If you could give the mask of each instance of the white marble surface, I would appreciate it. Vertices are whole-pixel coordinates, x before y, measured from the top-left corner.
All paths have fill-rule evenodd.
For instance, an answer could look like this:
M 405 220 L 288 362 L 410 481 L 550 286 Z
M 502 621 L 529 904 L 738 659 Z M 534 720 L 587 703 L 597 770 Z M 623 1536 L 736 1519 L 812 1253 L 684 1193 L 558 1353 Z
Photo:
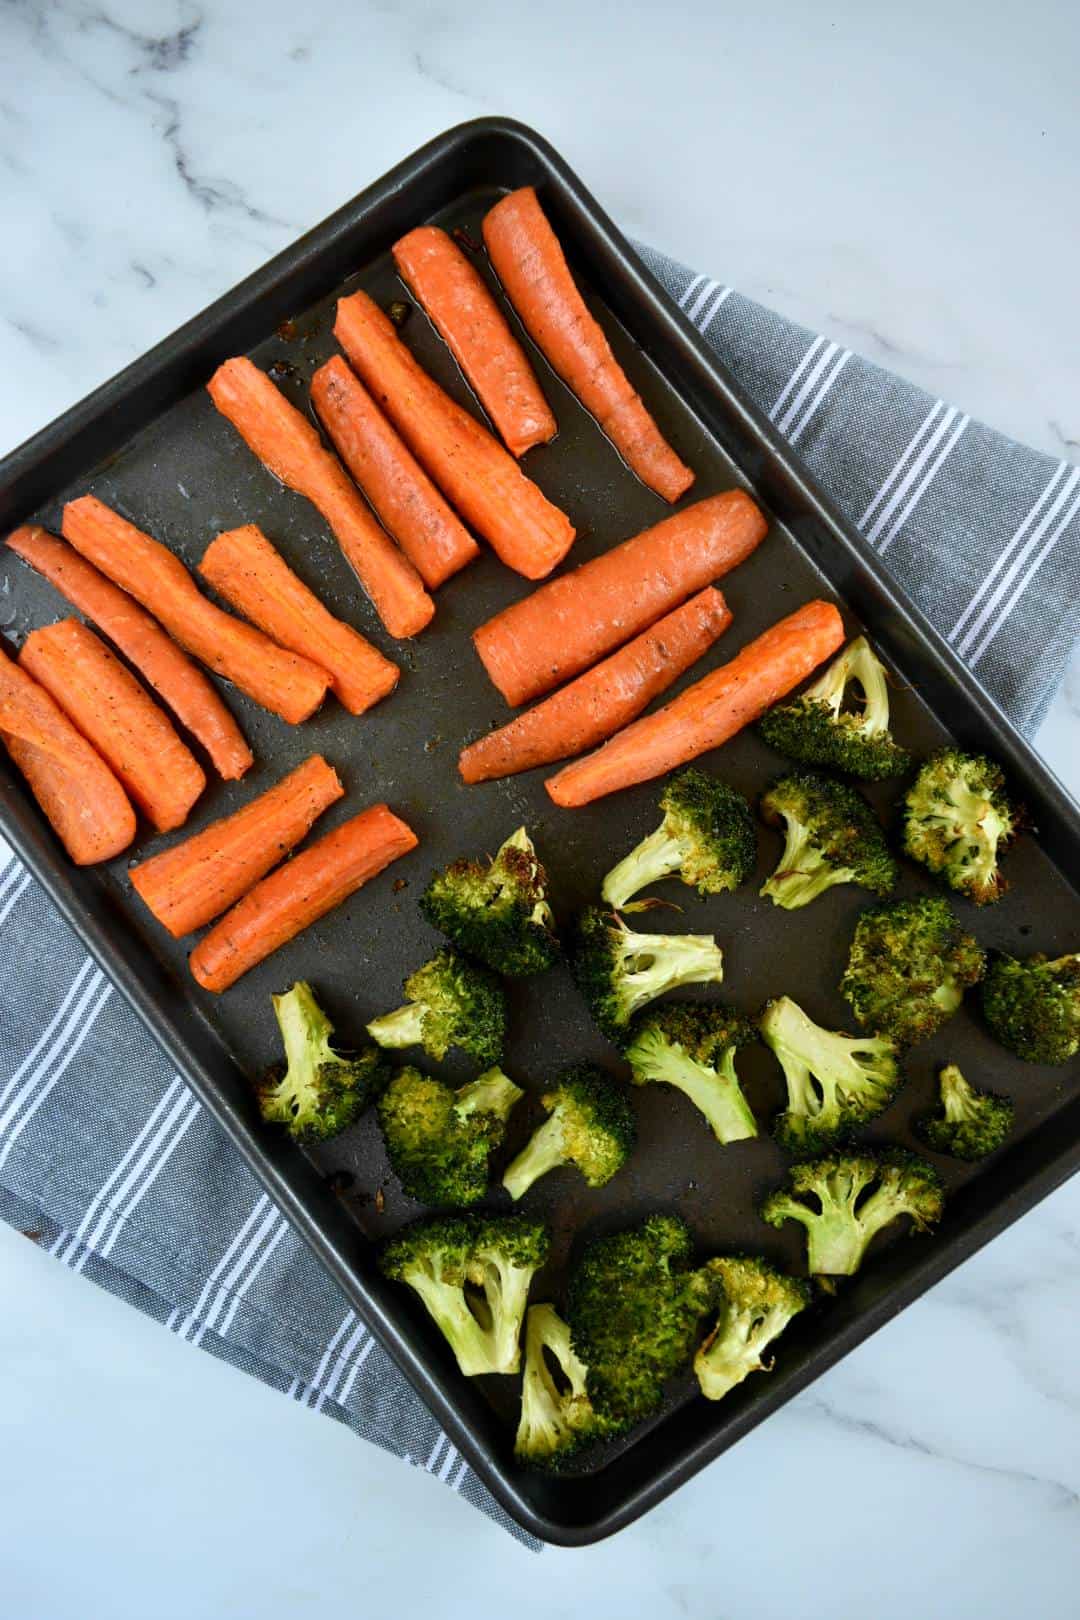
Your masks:
M 427 137 L 467 116 L 508 111 L 547 132 L 625 227 L 879 360 L 1034 445 L 1077 460 L 1080 425 L 1075 305 L 1080 118 L 1075 87 L 1080 15 L 1072 3 L 857 6 L 593 3 L 553 0 L 535 9 L 487 0 L 169 4 L 161 0 L 10 0 L 0 8 L 0 152 L 5 250 L 0 261 L 0 445 L 14 445 Z M 953 1613 L 960 1620 L 1074 1616 L 1080 1573 L 1080 1186 L 1064 1189 L 656 1513 L 602 1548 L 533 1559 L 442 1487 L 176 1341 L 5 1230 L 0 1231 L 0 1610 L 17 1617 L 284 1617 L 394 1609 L 452 1620 L 486 1610 L 743 1620 Z M 1080 794 L 1080 663 L 1036 741 L 1052 765 Z

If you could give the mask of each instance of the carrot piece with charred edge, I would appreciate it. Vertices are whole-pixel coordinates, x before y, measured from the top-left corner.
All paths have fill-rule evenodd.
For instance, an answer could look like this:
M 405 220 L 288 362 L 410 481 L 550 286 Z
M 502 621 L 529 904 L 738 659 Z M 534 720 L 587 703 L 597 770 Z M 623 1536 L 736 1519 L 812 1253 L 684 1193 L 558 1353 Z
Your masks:
M 398 272 L 439 332 L 507 447 L 518 458 L 535 445 L 550 441 L 558 431 L 556 421 L 527 357 L 479 272 L 445 231 L 435 226 L 419 226 L 397 241 L 392 250 Z
M 188 963 L 200 987 L 218 994 L 346 899 L 395 860 L 418 846 L 417 835 L 384 804 L 369 808 L 334 830 L 254 886 L 194 948 Z
M 701 657 L 730 624 L 732 616 L 721 593 L 710 586 L 591 669 L 506 725 L 464 748 L 459 758 L 459 773 L 468 784 L 500 778 L 578 754 L 595 747 L 630 722 Z
M 728 663 L 715 670 L 656 712 L 638 719 L 595 752 L 566 767 L 545 783 L 552 801 L 564 807 L 580 807 L 606 795 L 656 777 L 724 743 L 787 694 L 844 643 L 843 621 L 834 605 L 813 600 L 759 635 Z
M 533 188 L 528 185 L 501 199 L 485 216 L 482 228 L 490 259 L 509 298 L 530 335 L 553 367 L 593 416 L 636 476 L 670 503 L 676 501 L 694 482 L 694 474 L 673 451 L 615 358 L 605 334 L 587 308 Z
M 224 361 L 206 386 L 216 407 L 232 424 L 249 448 L 279 481 L 311 501 L 325 519 L 389 634 L 406 639 L 422 631 L 434 615 L 434 604 L 415 569 L 374 518 L 335 456 L 323 444 L 315 427 L 282 394 L 269 377 L 244 356 Z
M 230 712 L 211 683 L 155 619 L 65 542 L 36 525 L 22 526 L 7 537 L 6 545 L 52 584 L 75 607 L 96 625 L 134 666 L 191 735 L 202 745 L 222 779 L 240 779 L 255 761 L 253 755 Z
M 136 834 L 136 815 L 119 781 L 86 738 L 79 732 L 40 683 L 0 652 L 0 739 L 73 862 L 81 866 L 109 860 L 128 847 Z
M 260 631 L 224 612 L 202 595 L 182 562 L 165 547 L 91 495 L 65 505 L 62 523 L 64 537 L 85 557 L 154 615 L 177 641 L 216 673 L 229 680 L 259 704 L 294 725 L 308 718 L 321 705 L 330 682 L 326 672 L 305 658 L 278 646 Z
M 490 678 L 509 704 L 518 705 L 549 691 L 590 666 L 696 592 L 729 572 L 753 551 L 768 531 L 764 516 L 745 491 L 737 490 L 703 499 L 553 581 L 493 617 L 474 632 L 473 642 Z
M 434 589 L 480 554 L 481 550 L 342 356 L 336 354 L 314 373 L 311 385 L 311 401 L 346 467 L 380 519 L 419 572 L 429 589 Z
M 40 683 L 106 762 L 132 800 L 160 833 L 182 826 L 206 785 L 206 775 L 167 717 L 130 672 L 86 625 L 71 618 L 30 633 L 18 657 L 19 666 Z
M 505 564 L 532 580 L 545 577 L 565 557 L 576 535 L 569 518 L 549 501 L 490 432 L 453 400 L 419 365 L 384 312 L 361 290 L 338 301 L 334 334 L 351 364 L 419 461 L 471 528 L 489 543 Z

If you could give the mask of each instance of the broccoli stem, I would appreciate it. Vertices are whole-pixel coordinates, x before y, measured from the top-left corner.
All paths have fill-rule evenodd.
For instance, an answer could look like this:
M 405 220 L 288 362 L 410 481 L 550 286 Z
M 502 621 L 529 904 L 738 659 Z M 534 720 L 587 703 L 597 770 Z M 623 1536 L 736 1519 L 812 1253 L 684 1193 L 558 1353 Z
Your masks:
M 474 1081 L 458 1089 L 454 1106 L 456 1114 L 463 1119 L 477 1113 L 489 1113 L 504 1122 L 523 1093 L 499 1068 L 494 1067 L 481 1075 Z
M 855 874 L 851 869 L 831 866 L 819 851 L 815 849 L 808 829 L 800 823 L 787 819 L 786 825 L 785 847 L 777 869 L 762 887 L 760 894 L 768 896 L 783 909 L 798 909 L 810 903 L 831 886 L 855 881 Z
M 568 1162 L 563 1139 L 562 1122 L 557 1112 L 551 1115 L 537 1130 L 523 1149 L 507 1168 L 503 1178 L 503 1185 L 516 1202 L 535 1181 L 550 1171 Z
M 455 1353 L 462 1373 L 469 1377 L 502 1370 L 493 1352 L 491 1334 L 477 1319 L 469 1307 L 462 1288 L 442 1283 L 435 1278 L 415 1271 L 408 1280 L 423 1302 Z
M 742 1092 L 735 1069 L 733 1052 L 727 1052 L 719 1070 L 715 1071 L 691 1058 L 684 1050 L 658 1045 L 651 1055 L 652 1061 L 646 1062 L 644 1056 L 636 1061 L 639 1072 L 652 1080 L 663 1081 L 683 1092 L 705 1117 L 718 1141 L 725 1144 L 754 1137 L 759 1133 L 753 1113 Z
M 398 1049 L 422 1043 L 424 1021 L 427 1010 L 422 1003 L 408 1002 L 395 1011 L 382 1016 L 367 1025 L 367 1032 L 376 1043 L 384 1047 Z
M 314 1074 L 320 1062 L 326 1058 L 332 1025 L 318 1004 L 306 981 L 298 981 L 289 992 L 271 997 L 283 1041 L 287 1072 Z
M 683 853 L 680 841 L 669 833 L 665 822 L 646 838 L 607 874 L 601 890 L 602 898 L 615 909 L 620 909 L 631 897 L 642 889 L 676 872 L 681 866 Z
M 625 971 L 623 986 L 627 1017 L 664 992 L 685 985 L 723 981 L 723 954 L 712 935 L 652 935 L 624 930 L 620 942 Z

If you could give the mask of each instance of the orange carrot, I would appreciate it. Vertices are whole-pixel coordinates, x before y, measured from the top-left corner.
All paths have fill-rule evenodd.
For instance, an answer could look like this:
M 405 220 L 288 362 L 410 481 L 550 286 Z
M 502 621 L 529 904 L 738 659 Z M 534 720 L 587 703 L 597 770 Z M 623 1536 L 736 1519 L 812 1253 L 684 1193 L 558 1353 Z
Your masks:
M 312 756 L 271 788 L 233 814 L 215 822 L 197 834 L 129 870 L 132 885 L 157 920 L 177 939 L 206 924 L 229 908 L 297 845 L 322 813 L 345 793 L 335 770 L 319 755 Z
M 511 452 L 518 458 L 534 445 L 551 441 L 558 427 L 529 361 L 481 276 L 444 229 L 422 225 L 394 243 L 392 252 L 399 273 L 447 344 L 464 375 Z
M 135 814 L 120 783 L 86 738 L 77 730 L 47 692 L 32 677 L 0 653 L 0 738 L 72 860 L 79 866 L 109 860 L 129 846 L 136 832 Z
M 64 506 L 62 533 L 79 552 L 150 611 L 181 645 L 216 673 L 232 681 L 253 700 L 292 724 L 305 720 L 322 704 L 330 679 L 316 664 L 278 646 L 260 631 L 222 611 L 202 596 L 183 563 L 166 548 L 92 496 L 85 496 Z
M 325 428 L 352 477 L 372 505 L 379 518 L 419 572 L 429 589 L 434 589 L 478 555 L 480 549 L 351 369 L 339 355 L 335 355 L 313 374 L 310 398 Z
M 492 618 L 473 633 L 473 641 L 490 678 L 509 703 L 517 705 L 548 691 L 587 668 L 706 585 L 726 574 L 754 550 L 768 530 L 764 517 L 749 496 L 739 489 L 702 500 L 550 583 Z
M 392 862 L 416 847 L 419 839 L 385 804 L 379 804 L 348 820 L 260 882 L 235 905 L 196 946 L 188 960 L 193 977 L 205 990 L 219 993 L 342 902 Z
M 134 802 L 160 833 L 182 826 L 206 785 L 205 773 L 161 709 L 93 631 L 77 620 L 69 619 L 31 632 L 19 654 L 18 664 L 44 687 L 73 723 L 99 752 Z
M 422 632 L 434 614 L 434 605 L 414 567 L 377 523 L 333 453 L 324 447 L 314 426 L 279 391 L 269 377 L 245 357 L 235 357 L 219 366 L 207 387 L 215 405 L 274 476 L 313 503 L 327 523 L 389 634 L 403 639 Z
M 465 782 L 472 783 L 503 777 L 579 754 L 597 745 L 637 717 L 648 704 L 697 661 L 729 625 L 732 617 L 721 593 L 709 586 L 603 661 L 548 698 L 495 731 L 464 748 L 459 758 L 459 771 Z
M 632 470 L 648 486 L 672 503 L 692 485 L 694 476 L 665 441 L 651 415 L 616 360 L 604 332 L 588 310 L 571 273 L 562 250 L 532 187 L 523 187 L 504 198 L 486 214 L 482 227 L 491 262 L 527 331 L 554 368 L 597 421 Z
M 490 544 L 504 563 L 532 580 L 545 577 L 565 557 L 576 535 L 572 523 L 522 472 L 514 460 L 483 425 L 448 396 L 421 367 L 396 332 L 392 322 L 362 290 L 338 302 L 334 334 L 367 387 L 421 463 L 468 524 Z
M 733 660 L 713 671 L 655 713 L 641 717 L 593 753 L 566 767 L 545 783 L 550 797 L 562 807 L 579 807 L 611 793 L 658 776 L 724 743 L 792 690 L 843 643 L 845 630 L 838 610 L 828 602 L 812 601 L 777 623 L 746 646 Z
M 207 752 L 218 773 L 225 779 L 240 779 L 255 760 L 236 723 L 209 680 L 150 615 L 67 544 L 35 525 L 21 527 L 8 536 L 7 546 L 47 579 L 66 599 L 104 632 Z
M 220 534 L 207 550 L 198 568 L 203 577 L 238 611 L 283 646 L 305 654 L 329 674 L 335 694 L 350 713 L 361 714 L 391 692 L 397 684 L 400 670 L 352 627 L 337 619 L 293 572 L 256 525 L 249 525 Z

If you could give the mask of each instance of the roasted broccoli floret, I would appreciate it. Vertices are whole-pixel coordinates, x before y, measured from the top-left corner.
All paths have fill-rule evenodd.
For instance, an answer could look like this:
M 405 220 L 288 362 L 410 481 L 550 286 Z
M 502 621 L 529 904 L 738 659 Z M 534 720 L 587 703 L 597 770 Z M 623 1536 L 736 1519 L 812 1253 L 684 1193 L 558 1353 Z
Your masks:
M 628 1024 L 634 1013 L 666 991 L 692 983 L 720 983 L 723 975 L 723 954 L 711 935 L 673 935 L 633 932 L 614 914 L 590 906 L 579 917 L 571 965 L 577 986 L 600 1030 L 616 1045 L 621 1044 Z
M 889 728 L 889 696 L 884 668 L 864 637 L 854 639 L 800 696 L 773 707 L 758 724 L 763 739 L 778 751 L 804 763 L 831 767 L 861 779 L 875 780 L 902 774 L 910 767 L 910 755 L 894 741 Z M 859 707 L 844 707 L 853 700 L 849 689 L 853 684 L 860 689 L 862 701 Z
M 948 886 L 980 905 L 1000 899 L 1007 885 L 1000 872 L 999 859 L 1016 834 L 1020 820 L 1019 808 L 1010 799 L 1001 767 L 985 756 L 966 753 L 956 748 L 944 748 L 924 761 L 903 800 L 903 846 L 905 854 L 923 865 Z
M 604 1417 L 624 1426 L 644 1419 L 662 1403 L 664 1381 L 690 1362 L 702 1320 L 720 1299 L 720 1280 L 709 1268 L 691 1268 L 692 1239 L 685 1222 L 673 1215 L 653 1215 L 636 1227 L 599 1238 L 588 1245 L 570 1280 L 567 1311 L 574 1351 L 587 1367 L 586 1390 L 595 1409 Z
M 514 1201 L 519 1199 L 536 1180 L 563 1164 L 577 1167 L 590 1187 L 605 1185 L 623 1166 L 635 1145 L 636 1129 L 633 1112 L 621 1087 L 598 1066 L 582 1063 L 563 1070 L 554 1088 L 540 1098 L 549 1116 L 506 1170 L 502 1183 Z
M 870 806 L 854 788 L 831 777 L 812 772 L 795 772 L 777 781 L 761 800 L 762 817 L 769 823 L 785 822 L 785 846 L 779 865 L 760 891 L 786 910 L 801 908 L 835 885 L 854 883 L 884 896 L 896 886 L 897 868 L 879 821 Z
M 518 1370 L 520 1332 L 532 1277 L 547 1258 L 551 1237 L 542 1223 L 519 1216 L 452 1215 L 423 1219 L 406 1226 L 383 1246 L 378 1263 L 386 1276 L 413 1288 L 446 1338 L 464 1375 L 512 1373 Z
M 399 1070 L 379 1100 L 378 1117 L 389 1159 L 407 1195 L 428 1205 L 468 1206 L 478 1201 L 487 1190 L 489 1156 L 502 1140 L 509 1114 L 523 1093 L 500 1069 L 494 1068 L 457 1090 L 411 1066 Z
M 718 1005 L 686 1002 L 672 1003 L 640 1014 L 633 1022 L 625 1052 L 635 1083 L 663 1082 L 680 1089 L 703 1114 L 718 1141 L 726 1144 L 758 1135 L 756 1120 L 741 1088 L 734 1064 L 737 1050 L 757 1041 L 755 1024 L 733 1009 Z
M 1003 953 L 993 958 L 982 990 L 983 1014 L 992 1033 L 1001 1044 L 1023 1060 L 1047 1064 L 1063 1064 L 1073 1057 L 1080 1046 L 1080 953 L 1071 953 L 1051 961 L 1042 953 L 1020 960 Z
M 756 837 L 751 811 L 744 797 L 721 781 L 691 767 L 670 780 L 659 799 L 663 817 L 660 826 L 609 872 L 601 888 L 604 901 L 619 910 L 640 890 L 668 876 L 674 876 L 703 895 L 733 889 L 750 875 L 756 859 Z
M 712 1258 L 705 1268 L 719 1278 L 722 1289 L 718 1319 L 694 1357 L 694 1369 L 702 1392 L 709 1400 L 719 1400 L 754 1371 L 770 1371 L 772 1363 L 762 1359 L 770 1344 L 782 1333 L 790 1321 L 811 1302 L 811 1289 L 805 1280 L 788 1276 L 756 1256 Z
M 940 1153 L 970 1161 L 978 1160 L 997 1151 L 1013 1128 L 1014 1108 L 1010 1099 L 994 1092 L 973 1087 L 965 1078 L 957 1065 L 948 1063 L 940 1069 L 939 1078 L 942 1112 L 925 1116 L 916 1122 L 916 1131 L 929 1147 Z
M 551 909 L 546 898 L 546 875 L 524 826 L 504 842 L 493 859 L 485 865 L 475 860 L 459 859 L 432 877 L 419 903 L 428 921 L 457 947 L 506 977 L 519 978 L 545 971 L 558 959 L 559 951 Z
M 272 1069 L 255 1084 L 257 1101 L 263 1119 L 282 1125 L 298 1141 L 326 1140 L 344 1131 L 379 1094 L 390 1076 L 390 1065 L 378 1047 L 369 1045 L 351 1056 L 343 1056 L 332 1048 L 333 1025 L 320 1008 L 308 983 L 300 980 L 288 992 L 271 997 L 285 1048 L 285 1064 Z
M 892 1037 L 903 1046 L 930 1037 L 959 1007 L 965 990 L 979 981 L 985 970 L 985 954 L 974 937 L 962 930 L 945 898 L 928 896 L 912 900 L 881 903 L 863 912 L 856 927 L 841 988 L 860 1026 Z
M 766 1200 L 760 1213 L 767 1223 L 778 1228 L 789 1218 L 801 1222 L 807 1229 L 809 1271 L 824 1275 L 852 1275 L 858 1270 L 872 1237 L 900 1216 L 909 1215 L 915 1231 L 926 1232 L 939 1220 L 945 1204 L 940 1182 L 932 1166 L 916 1157 L 896 1149 L 883 1154 L 834 1152 L 819 1159 L 797 1163 L 788 1171 L 788 1188 L 775 1191 Z
M 774 1135 L 782 1147 L 795 1154 L 815 1153 L 828 1147 L 880 1114 L 891 1102 L 902 1081 L 896 1043 L 888 1036 L 853 1036 L 824 1029 L 809 1018 L 799 1005 L 787 996 L 768 1002 L 760 1022 L 761 1034 L 781 1064 L 787 1084 L 788 1106 L 774 1121 Z
M 506 1009 L 504 991 L 494 974 L 449 950 L 443 950 L 404 981 L 407 1001 L 402 1007 L 371 1022 L 367 1027 L 369 1035 L 380 1045 L 394 1050 L 419 1044 L 430 1057 L 440 1061 L 454 1045 L 488 1066 L 499 1062 L 505 1037 Z
M 569 1328 L 550 1303 L 529 1306 L 525 1329 L 525 1356 L 520 1417 L 514 1449 L 519 1460 L 538 1468 L 557 1469 L 586 1444 L 611 1435 L 619 1427 L 595 1412 L 587 1391 L 587 1368 L 572 1348 Z M 551 1367 L 554 1360 L 559 1380 Z

